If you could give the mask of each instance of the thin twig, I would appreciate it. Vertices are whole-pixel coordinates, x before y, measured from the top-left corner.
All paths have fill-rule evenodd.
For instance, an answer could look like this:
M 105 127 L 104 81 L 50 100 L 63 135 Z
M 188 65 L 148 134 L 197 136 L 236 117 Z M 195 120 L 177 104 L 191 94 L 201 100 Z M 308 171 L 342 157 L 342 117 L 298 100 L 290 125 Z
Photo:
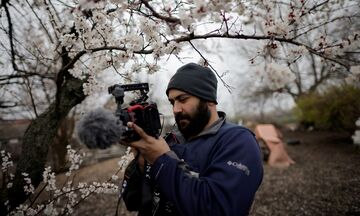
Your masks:
M 40 24 L 44 30 L 48 37 L 51 43 L 53 43 L 53 40 L 49 32 L 42 21 L 33 8 L 28 1 L 29 0 L 26 0 L 26 2 L 35 16 L 38 20 Z
M 228 91 L 230 93 L 233 88 L 224 81 L 217 71 L 209 62 L 202 54 L 193 44 L 190 40 L 189 42 L 190 44 L 193 48 L 201 57 L 207 64 L 215 73 L 217 76 L 221 81 Z
M 155 9 L 151 6 L 147 0 L 141 0 L 141 1 L 146 7 L 147 8 L 152 12 L 152 15 L 158 18 L 167 22 L 172 23 L 181 24 L 180 19 L 173 17 L 168 16 L 164 16 L 155 11 Z

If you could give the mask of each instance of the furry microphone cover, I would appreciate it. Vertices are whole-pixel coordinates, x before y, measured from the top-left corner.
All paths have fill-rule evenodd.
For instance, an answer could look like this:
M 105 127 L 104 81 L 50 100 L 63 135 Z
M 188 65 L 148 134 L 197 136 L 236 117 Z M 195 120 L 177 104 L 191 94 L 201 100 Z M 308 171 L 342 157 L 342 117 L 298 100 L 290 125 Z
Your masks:
M 122 134 L 125 130 L 125 128 L 122 124 L 122 121 L 115 116 L 111 111 L 104 109 L 100 108 L 89 112 L 77 123 L 76 127 L 77 133 L 79 140 L 89 148 L 97 148 L 104 149 L 109 147 L 113 144 L 117 143 L 121 138 Z

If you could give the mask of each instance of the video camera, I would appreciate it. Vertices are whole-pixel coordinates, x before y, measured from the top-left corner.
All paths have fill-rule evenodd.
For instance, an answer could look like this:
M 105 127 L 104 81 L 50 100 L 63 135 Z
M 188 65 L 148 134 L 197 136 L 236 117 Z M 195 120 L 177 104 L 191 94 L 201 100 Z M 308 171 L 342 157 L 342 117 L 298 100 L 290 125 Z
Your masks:
M 122 140 L 126 142 L 130 142 L 139 140 L 140 136 L 132 129 L 127 127 L 127 123 L 130 121 L 133 122 L 144 130 L 147 134 L 157 138 L 160 136 L 161 130 L 161 124 L 159 114 L 156 103 L 150 102 L 145 102 L 148 98 L 149 87 L 148 83 L 139 83 L 137 84 L 128 84 L 122 85 L 116 84 L 112 86 L 108 87 L 108 92 L 114 96 L 117 104 L 117 109 L 115 114 L 122 122 L 126 129 L 122 136 Z M 140 97 L 130 102 L 128 107 L 122 109 L 122 105 L 124 102 L 125 91 L 135 91 L 140 90 Z

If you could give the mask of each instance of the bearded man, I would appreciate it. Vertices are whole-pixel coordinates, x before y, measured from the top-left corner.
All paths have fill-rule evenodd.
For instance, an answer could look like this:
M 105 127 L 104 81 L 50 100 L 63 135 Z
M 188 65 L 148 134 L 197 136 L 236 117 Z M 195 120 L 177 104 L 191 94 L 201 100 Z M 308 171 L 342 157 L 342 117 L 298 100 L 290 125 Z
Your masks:
M 141 128 L 132 122 L 128 123 L 128 127 L 132 128 L 140 135 L 141 139 L 128 144 L 140 153 L 130 165 L 125 175 L 127 187 L 122 195 L 128 209 L 138 211 L 140 215 L 166 215 L 203 216 L 208 215 L 231 216 L 248 215 L 254 199 L 255 194 L 261 183 L 263 176 L 263 170 L 260 150 L 253 133 L 246 128 L 227 122 L 225 113 L 217 111 L 217 80 L 215 74 L 208 68 L 191 62 L 179 68 L 169 82 L 166 93 L 173 108 L 177 129 L 171 132 L 164 138 L 155 138 L 146 134 Z

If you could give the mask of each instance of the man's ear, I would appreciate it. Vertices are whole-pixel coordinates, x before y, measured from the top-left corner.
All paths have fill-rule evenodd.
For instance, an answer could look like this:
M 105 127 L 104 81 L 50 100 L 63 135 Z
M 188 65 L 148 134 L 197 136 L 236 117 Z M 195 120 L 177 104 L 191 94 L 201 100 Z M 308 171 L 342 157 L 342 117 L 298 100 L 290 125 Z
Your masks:
M 215 107 L 217 105 L 213 102 L 207 102 L 208 107 L 210 108 L 211 107 Z

